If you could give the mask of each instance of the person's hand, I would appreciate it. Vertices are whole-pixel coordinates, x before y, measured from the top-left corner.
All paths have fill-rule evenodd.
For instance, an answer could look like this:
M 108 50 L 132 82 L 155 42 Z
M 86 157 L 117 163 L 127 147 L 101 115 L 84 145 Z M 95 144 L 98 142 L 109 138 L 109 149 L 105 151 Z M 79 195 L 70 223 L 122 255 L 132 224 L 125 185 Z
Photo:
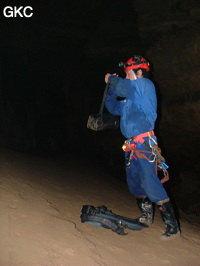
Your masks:
M 105 75 L 105 83 L 109 82 L 108 81 L 108 79 L 111 75 L 112 74 L 108 73 Z
M 115 72 L 114 74 L 107 73 L 105 76 L 105 81 L 107 84 L 108 80 L 108 79 L 111 75 L 118 76 Z

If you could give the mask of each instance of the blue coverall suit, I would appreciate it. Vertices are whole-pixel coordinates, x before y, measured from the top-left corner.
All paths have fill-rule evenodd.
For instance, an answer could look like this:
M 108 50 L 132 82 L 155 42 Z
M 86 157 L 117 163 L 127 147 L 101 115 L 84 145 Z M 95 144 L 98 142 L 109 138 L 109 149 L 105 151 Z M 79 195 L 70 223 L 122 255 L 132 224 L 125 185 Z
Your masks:
M 131 138 L 146 132 L 154 131 L 155 121 L 157 117 L 157 103 L 155 87 L 151 80 L 143 77 L 135 80 L 124 79 L 116 76 L 110 76 L 108 80 L 110 85 L 105 104 L 109 112 L 115 115 L 120 115 L 120 129 L 125 138 Z M 156 162 L 150 162 L 146 159 L 142 159 L 138 157 L 130 160 L 130 167 L 126 167 L 126 174 L 127 182 L 130 192 L 137 197 L 146 195 L 152 202 L 157 202 L 162 201 L 168 198 L 168 196 L 162 184 L 156 174 Z M 149 151 L 142 143 L 138 142 L 136 145 L 136 150 Z M 151 138 L 145 136 L 144 140 L 148 142 L 152 142 Z M 117 97 L 124 97 L 124 100 L 118 100 Z M 129 152 L 125 152 L 125 157 L 129 156 Z M 146 153 L 148 158 L 151 154 Z M 151 137 L 156 140 L 156 136 Z

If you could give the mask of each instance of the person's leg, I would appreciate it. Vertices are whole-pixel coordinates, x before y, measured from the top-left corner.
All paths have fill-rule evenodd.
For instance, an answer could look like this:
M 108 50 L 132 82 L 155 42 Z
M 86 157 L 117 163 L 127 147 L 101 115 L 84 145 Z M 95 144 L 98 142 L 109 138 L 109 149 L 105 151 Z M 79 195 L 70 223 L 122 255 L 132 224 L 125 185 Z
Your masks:
M 129 163 L 129 166 L 126 165 L 126 178 L 129 190 L 130 190 L 131 194 L 135 195 L 136 196 L 144 196 L 146 195 L 141 183 L 140 176 L 139 172 L 138 159 L 131 159 Z M 129 154 L 127 151 L 125 154 L 125 162 L 127 162 L 129 155 Z
M 142 185 L 143 188 L 147 196 L 150 200 L 150 201 L 155 202 L 159 209 L 163 220 L 166 225 L 166 230 L 164 234 L 162 236 L 163 239 L 168 239 L 173 236 L 176 236 L 180 234 L 180 232 L 177 220 L 175 216 L 173 208 L 165 189 L 159 179 L 156 175 L 156 164 L 152 163 L 145 159 L 142 159 L 138 158 L 138 171 L 140 174 L 140 178 Z
M 141 183 L 141 186 L 145 192 L 145 195 L 153 202 L 158 202 L 166 199 L 169 198 L 163 185 L 159 179 L 156 174 L 156 163 L 154 162 L 150 162 L 147 160 L 138 158 L 138 167 L 139 179 Z
M 153 223 L 153 219 L 154 211 L 152 202 L 150 201 L 148 197 L 144 196 L 135 196 L 136 198 L 137 203 L 138 207 L 141 212 L 141 216 L 138 218 L 137 218 L 139 222 L 144 223 L 148 225 L 149 225 Z
M 173 237 L 178 236 L 180 235 L 180 231 L 178 223 L 170 200 L 166 201 L 158 202 L 155 204 L 157 205 L 159 210 L 160 210 L 161 216 L 163 220 L 166 225 L 166 231 L 161 236 L 162 239 L 169 239 Z
M 139 222 L 144 223 L 149 225 L 152 224 L 153 220 L 153 205 L 151 201 L 146 197 L 146 193 L 142 187 L 139 172 L 138 161 L 137 159 L 133 159 L 128 163 L 130 163 L 128 167 L 126 167 L 126 174 L 127 182 L 130 192 L 135 196 L 139 210 L 141 211 L 141 217 L 137 218 Z M 129 155 L 129 153 L 125 153 L 126 158 L 126 160 Z

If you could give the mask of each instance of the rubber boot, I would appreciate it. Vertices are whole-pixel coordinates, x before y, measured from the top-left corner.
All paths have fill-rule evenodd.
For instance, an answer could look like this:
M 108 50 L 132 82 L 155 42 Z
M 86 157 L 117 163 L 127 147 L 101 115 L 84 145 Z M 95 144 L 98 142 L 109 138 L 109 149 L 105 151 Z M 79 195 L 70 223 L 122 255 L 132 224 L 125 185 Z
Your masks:
M 142 214 L 138 219 L 139 222 L 144 223 L 148 225 L 152 224 L 153 222 L 153 205 L 151 201 L 150 201 L 148 197 L 144 197 L 146 198 L 136 198 L 137 202 L 137 204 Z
M 161 216 L 163 220 L 166 225 L 166 229 L 165 233 L 161 235 L 161 238 L 164 239 L 171 239 L 180 235 L 180 232 L 177 220 L 176 219 L 174 211 L 172 205 L 170 201 L 167 202 L 160 205 L 158 205 L 158 207 L 161 213 Z

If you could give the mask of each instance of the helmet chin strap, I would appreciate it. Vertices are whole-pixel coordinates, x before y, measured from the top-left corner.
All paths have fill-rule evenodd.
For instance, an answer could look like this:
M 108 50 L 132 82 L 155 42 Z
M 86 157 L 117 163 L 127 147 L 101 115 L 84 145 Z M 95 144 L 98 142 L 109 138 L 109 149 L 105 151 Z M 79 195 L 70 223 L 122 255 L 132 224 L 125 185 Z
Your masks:
M 133 69 L 131 70 L 133 74 L 135 81 L 137 79 L 136 75 Z

